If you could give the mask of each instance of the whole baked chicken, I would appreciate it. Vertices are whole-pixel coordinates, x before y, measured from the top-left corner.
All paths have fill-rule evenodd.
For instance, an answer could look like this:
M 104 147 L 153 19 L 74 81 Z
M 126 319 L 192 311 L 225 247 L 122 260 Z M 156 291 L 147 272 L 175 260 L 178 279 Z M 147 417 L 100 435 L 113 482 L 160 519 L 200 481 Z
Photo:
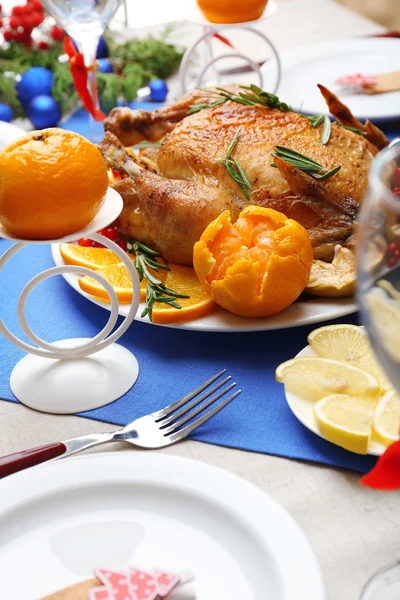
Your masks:
M 125 177 L 113 185 L 124 199 L 124 208 L 118 224 L 122 232 L 158 249 L 168 261 L 191 266 L 194 245 L 207 225 L 223 211 L 229 209 L 234 220 L 247 203 L 273 208 L 298 221 L 308 230 L 314 249 L 315 258 L 332 259 L 335 246 L 346 241 L 352 234 L 358 208 L 365 194 L 370 163 L 380 148 L 388 144 L 385 137 L 370 121 L 362 125 L 330 91 L 320 86 L 331 111 L 342 125 L 332 124 L 329 142 L 322 144 L 320 127 L 314 127 L 310 120 L 279 103 L 277 108 L 256 104 L 245 104 L 232 100 L 216 102 L 219 94 L 213 90 L 191 92 L 175 104 L 150 112 L 116 107 L 105 122 L 106 136 L 99 146 L 109 167 L 121 172 Z M 328 179 L 318 179 L 275 154 L 277 145 L 293 150 L 319 163 L 326 171 L 340 166 L 340 170 Z M 234 177 L 223 159 L 236 133 L 237 142 L 232 155 L 239 164 L 249 184 L 245 191 Z M 133 157 L 124 149 L 143 140 L 161 141 L 161 149 L 148 151 L 147 156 Z M 239 86 L 224 86 L 230 94 L 240 93 Z

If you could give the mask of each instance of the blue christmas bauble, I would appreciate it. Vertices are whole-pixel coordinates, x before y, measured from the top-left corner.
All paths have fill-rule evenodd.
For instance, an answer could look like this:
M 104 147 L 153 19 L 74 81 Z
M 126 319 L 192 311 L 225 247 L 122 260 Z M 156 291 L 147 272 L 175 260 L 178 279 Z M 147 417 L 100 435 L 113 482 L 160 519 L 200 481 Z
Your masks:
M 30 68 L 21 76 L 21 80 L 15 85 L 18 93 L 18 97 L 23 104 L 27 105 L 32 98 L 39 95 L 51 95 L 54 77 L 53 73 L 47 68 L 35 66 Z
M 0 103 L 0 121 L 4 121 L 9 122 L 12 120 L 13 114 L 12 110 L 8 105 Z
M 102 58 L 107 58 L 109 55 L 109 51 L 107 43 L 104 37 L 101 37 L 98 44 L 96 56 L 97 59 Z
M 102 59 L 97 59 L 98 67 L 97 65 L 97 70 L 103 73 L 113 73 L 113 66 L 111 62 L 106 58 L 100 58 Z
M 149 82 L 150 93 L 151 95 L 151 100 L 154 102 L 162 102 L 165 100 L 168 93 L 168 87 L 165 81 L 161 79 L 154 79 Z
M 27 109 L 27 113 L 29 118 L 36 129 L 40 129 L 57 126 L 61 118 L 61 110 L 59 104 L 55 101 L 53 97 L 46 95 L 39 95 L 31 100 Z

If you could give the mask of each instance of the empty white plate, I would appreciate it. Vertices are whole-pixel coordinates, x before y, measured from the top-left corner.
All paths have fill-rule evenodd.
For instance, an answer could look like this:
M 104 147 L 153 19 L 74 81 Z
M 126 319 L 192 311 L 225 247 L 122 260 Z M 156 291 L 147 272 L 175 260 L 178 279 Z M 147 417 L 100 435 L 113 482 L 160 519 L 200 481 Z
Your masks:
M 292 519 L 277 503 L 253 486 L 226 472 L 202 463 L 157 453 L 131 451 L 97 454 L 58 461 L 24 471 L 0 481 L 0 599 L 35 600 L 70 585 L 91 578 L 94 566 L 116 569 L 131 565 L 150 570 L 158 567 L 174 572 L 191 571 L 195 578 L 194 588 L 196 600 L 300 600 L 323 600 L 325 596 L 320 571 L 313 553 L 303 533 Z
M 400 70 L 400 40 L 384 38 L 358 38 L 349 40 L 338 40 L 298 47 L 286 52 L 281 55 L 283 72 L 281 82 L 277 93 L 282 101 L 286 102 L 296 110 L 309 114 L 328 114 L 327 106 L 317 86 L 319 82 L 338 95 L 358 118 L 376 120 L 392 120 L 400 118 L 400 91 L 376 95 L 369 95 L 362 93 L 347 93 L 335 82 L 338 77 L 358 73 L 367 74 L 377 74 Z M 270 81 L 275 71 L 275 66 L 272 61 L 265 64 L 262 69 L 266 81 Z

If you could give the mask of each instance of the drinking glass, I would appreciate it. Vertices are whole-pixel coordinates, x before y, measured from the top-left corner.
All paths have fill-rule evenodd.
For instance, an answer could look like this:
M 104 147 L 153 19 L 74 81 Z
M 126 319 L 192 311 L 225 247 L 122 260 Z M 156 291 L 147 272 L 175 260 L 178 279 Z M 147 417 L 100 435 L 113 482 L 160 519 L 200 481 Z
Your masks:
M 361 210 L 357 239 L 358 249 L 358 297 L 364 323 L 377 357 L 394 387 L 400 392 L 400 147 L 396 146 L 384 150 L 374 159 L 369 177 L 369 188 Z M 400 563 L 396 563 L 380 571 L 369 580 L 362 593 L 361 600 L 392 600 L 400 598 Z
M 83 54 L 85 65 L 93 68 L 88 71 L 88 87 L 95 107 L 99 108 L 95 71 L 93 67 L 95 63 L 97 49 L 100 38 L 109 22 L 121 4 L 123 0 L 42 0 L 42 4 L 47 11 L 76 43 L 79 52 Z M 92 141 L 100 141 L 104 134 L 102 123 L 96 122 L 90 115 L 90 132 Z

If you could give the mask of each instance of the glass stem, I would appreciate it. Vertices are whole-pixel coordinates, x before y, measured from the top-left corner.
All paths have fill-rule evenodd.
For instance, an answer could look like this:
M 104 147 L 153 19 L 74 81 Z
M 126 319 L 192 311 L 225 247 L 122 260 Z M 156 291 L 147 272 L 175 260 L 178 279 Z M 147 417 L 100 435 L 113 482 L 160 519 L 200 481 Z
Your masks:
M 95 64 L 97 49 L 99 41 L 99 36 L 83 35 L 81 40 L 76 40 L 79 52 L 83 54 L 86 67 L 91 67 Z M 104 136 L 104 128 L 102 122 L 97 121 L 89 114 L 89 138 L 94 144 L 102 140 Z M 92 69 L 88 71 L 88 89 L 93 101 L 93 104 L 96 109 L 100 109 L 97 87 L 96 72 Z

